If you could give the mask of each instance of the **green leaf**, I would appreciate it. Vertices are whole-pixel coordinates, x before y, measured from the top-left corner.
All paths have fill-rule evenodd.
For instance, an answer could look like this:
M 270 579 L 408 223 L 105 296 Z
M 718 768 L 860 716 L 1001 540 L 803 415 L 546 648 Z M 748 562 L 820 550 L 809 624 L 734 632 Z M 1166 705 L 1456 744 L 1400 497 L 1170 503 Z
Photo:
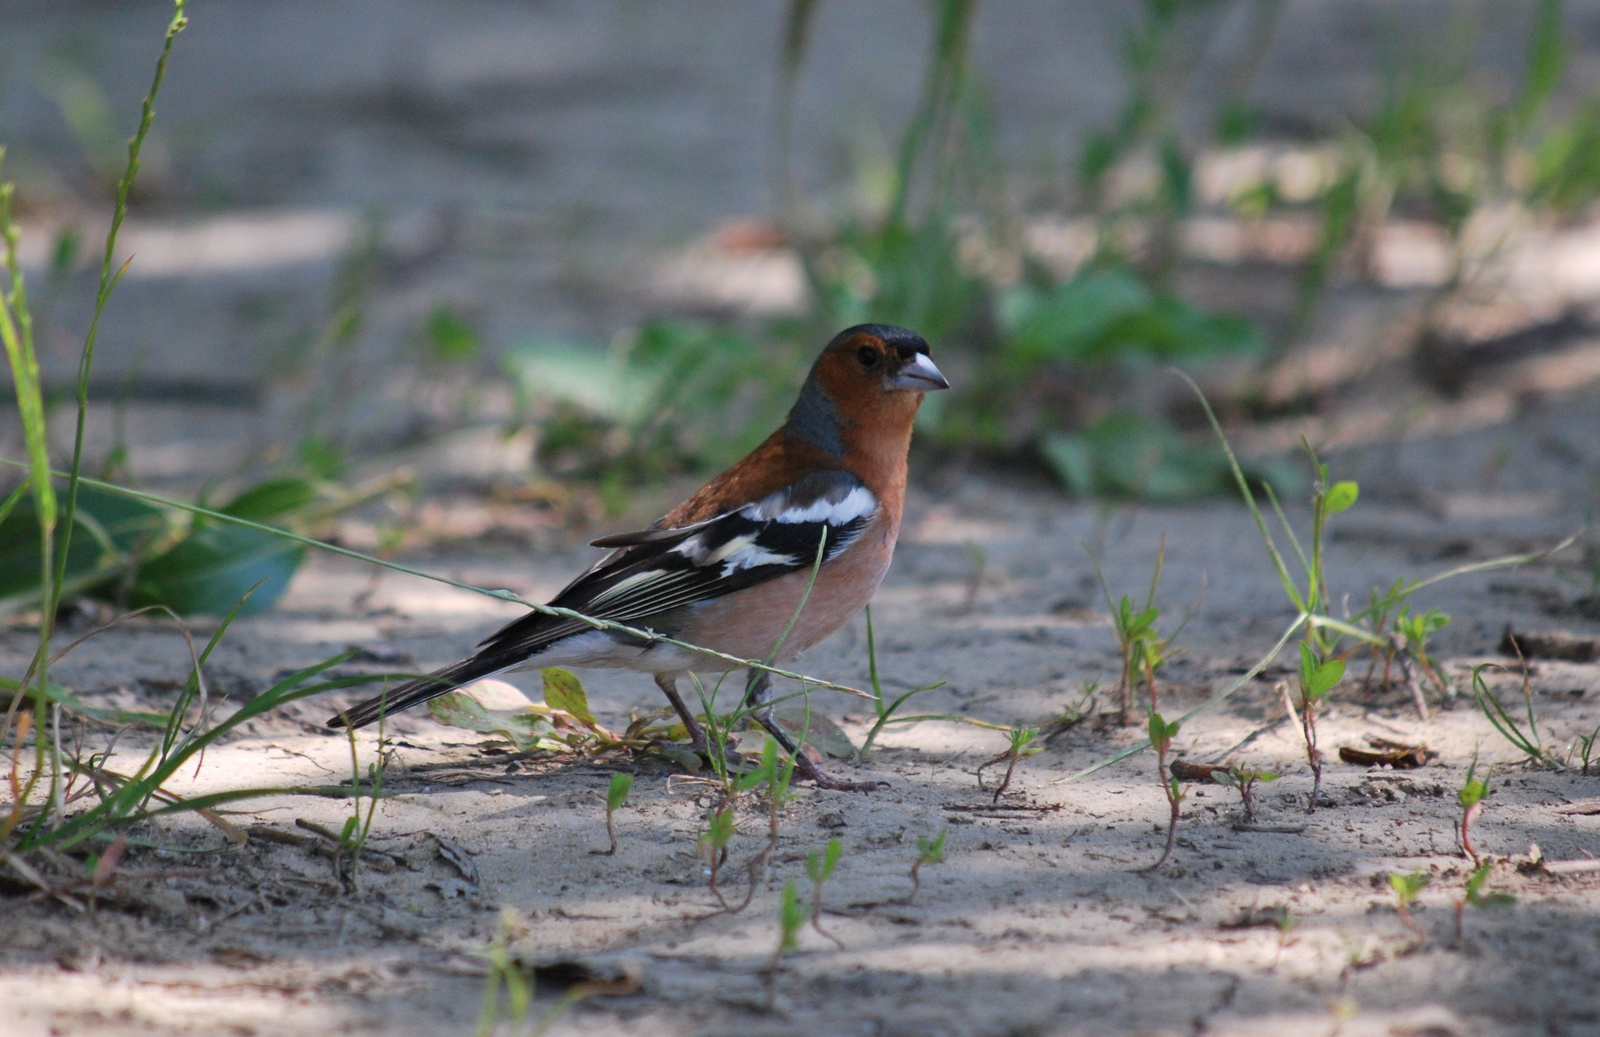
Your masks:
M 1176 298 L 1156 294 L 1137 273 L 1123 266 L 1089 270 L 1067 284 L 1043 289 L 1025 286 L 1012 290 L 1000 299 L 999 315 L 1007 346 L 1003 364 L 1014 373 L 1026 375 L 1045 363 L 1072 365 L 1104 363 L 1130 356 L 1141 355 L 1167 361 L 1259 352 L 1264 344 L 1252 324 L 1237 317 L 1207 314 Z M 1186 192 L 1181 176 L 1169 181 L 1178 194 Z
M 69 689 L 52 682 L 46 688 L 47 698 L 60 704 L 65 712 L 79 715 L 114 726 L 142 726 L 160 729 L 167 725 L 170 717 L 164 713 L 129 711 L 91 706 L 73 694 Z M 0 701 L 8 701 L 20 687 L 20 682 L 14 678 L 0 677 Z M 36 690 L 36 684 L 30 683 L 29 688 Z
M 1039 441 L 1040 455 L 1070 492 L 1084 496 L 1116 496 L 1158 501 L 1181 500 L 1219 492 L 1231 487 L 1231 470 L 1225 453 L 1214 444 L 1190 445 L 1166 424 L 1128 412 L 1114 412 L 1080 432 L 1046 432 Z M 1295 485 L 1303 478 L 1293 466 L 1257 463 L 1245 467 L 1252 479 L 1266 479 L 1282 487 Z
M 708 837 L 714 849 L 719 851 L 729 843 L 735 831 L 735 821 L 732 806 L 725 806 L 710 817 L 708 828 Z
M 621 422 L 628 422 L 643 417 L 654 392 L 656 379 L 628 370 L 604 349 L 550 340 L 539 340 L 511 348 L 504 362 L 508 373 L 523 394 L 573 403 L 594 414 Z
M 1163 748 L 1168 740 L 1165 723 L 1160 714 L 1153 712 L 1148 717 L 1148 734 L 1151 744 L 1159 750 Z
M 1301 692 L 1306 699 L 1313 700 L 1320 698 L 1340 682 L 1345 672 L 1346 664 L 1343 660 L 1333 659 L 1320 663 L 1309 645 L 1302 641 L 1299 646 L 1301 655 L 1300 673 Z
M 633 784 L 633 778 L 631 774 L 618 772 L 612 776 L 607 795 L 607 805 L 609 811 L 614 811 L 621 807 L 625 802 Z
M 1430 882 L 1430 875 L 1419 871 L 1415 871 L 1404 875 L 1396 873 L 1390 875 L 1390 884 L 1395 891 L 1401 903 L 1407 905 L 1415 899 Z
M 231 516 L 261 523 L 268 523 L 303 510 L 315 500 L 318 494 L 317 486 L 309 480 L 293 477 L 286 477 L 266 480 L 247 489 L 218 510 Z
M 453 691 L 429 701 L 428 708 L 433 719 L 445 725 L 485 733 L 501 735 L 513 743 L 519 751 L 528 751 L 540 747 L 550 728 L 547 720 L 538 714 L 530 711 L 514 711 L 488 710 L 467 692 Z
M 1345 673 L 1346 665 L 1345 660 L 1335 659 L 1326 662 L 1319 666 L 1314 675 L 1309 690 L 1313 697 L 1318 697 L 1326 693 L 1339 683 Z
M 782 933 L 780 950 L 796 950 L 796 935 L 806 920 L 807 912 L 800 902 L 796 886 L 793 880 L 787 880 L 783 890 L 780 908 L 780 922 Z
M 447 304 L 441 304 L 430 313 L 424 328 L 424 336 L 431 358 L 448 363 L 463 363 L 475 359 L 480 350 L 480 337 L 478 331 Z
M 541 669 L 546 704 L 552 708 L 566 712 L 585 726 L 595 730 L 599 724 L 590 712 L 585 690 L 579 678 L 567 670 L 552 667 Z
M 164 605 L 181 614 L 225 615 L 241 597 L 255 589 L 239 614 L 254 614 L 270 608 L 280 598 L 306 554 L 306 546 L 256 529 L 223 525 L 198 527 L 166 553 L 141 565 L 129 597 L 130 606 Z
M 1340 481 L 1329 488 L 1324 498 L 1324 504 L 1325 514 L 1332 515 L 1345 511 L 1355 504 L 1359 495 L 1358 483 L 1351 481 Z
M 323 437 L 311 436 L 303 440 L 299 449 L 299 461 L 311 472 L 319 478 L 330 480 L 336 480 L 341 477 L 345 469 L 346 460 L 342 449 L 335 443 Z
M 809 851 L 806 860 L 806 869 L 808 877 L 815 883 L 820 884 L 831 877 L 842 854 L 842 845 L 840 839 L 835 838 L 829 840 L 824 850 L 820 852 L 815 850 Z
M 169 529 L 165 515 L 160 509 L 137 500 L 87 486 L 80 486 L 72 545 L 67 559 L 66 588 L 92 591 L 129 570 L 138 554 L 166 537 Z M 40 589 L 39 524 L 30 493 L 0 524 L 0 602 L 27 602 L 37 597 Z
M 924 837 L 918 837 L 917 842 L 920 862 L 927 864 L 937 864 L 943 860 L 945 843 L 948 832 L 948 827 L 942 829 L 937 837 L 931 840 Z

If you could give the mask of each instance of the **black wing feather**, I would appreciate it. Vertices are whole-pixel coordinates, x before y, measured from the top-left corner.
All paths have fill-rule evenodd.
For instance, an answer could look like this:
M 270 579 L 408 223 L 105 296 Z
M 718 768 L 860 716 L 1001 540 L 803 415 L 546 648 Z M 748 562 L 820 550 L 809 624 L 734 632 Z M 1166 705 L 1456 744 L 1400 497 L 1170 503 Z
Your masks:
M 816 472 L 763 501 L 686 527 L 645 531 L 633 545 L 614 552 L 563 590 L 549 603 L 598 618 L 628 623 L 743 589 L 814 564 L 821 539 L 826 534 L 825 560 L 835 557 L 859 537 L 875 514 L 875 508 L 836 523 L 822 516 L 813 521 L 778 521 L 780 514 L 812 508 L 821 502 L 836 505 L 864 488 L 858 479 L 843 471 Z M 561 638 L 588 628 L 583 623 L 532 613 L 500 630 L 481 643 L 487 651 L 538 650 Z M 767 561 L 738 565 L 713 561 L 719 550 L 740 542 Z M 619 543 L 624 535 L 604 540 Z

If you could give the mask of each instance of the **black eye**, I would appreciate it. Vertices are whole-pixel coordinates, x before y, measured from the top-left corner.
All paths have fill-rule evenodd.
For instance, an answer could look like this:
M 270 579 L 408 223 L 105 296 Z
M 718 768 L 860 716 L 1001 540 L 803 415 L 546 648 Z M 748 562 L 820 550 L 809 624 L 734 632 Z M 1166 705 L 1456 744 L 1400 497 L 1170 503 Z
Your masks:
M 869 346 L 861 346 L 857 352 L 857 357 L 862 366 L 869 369 L 875 366 L 879 362 L 880 356 L 879 352 L 875 349 Z

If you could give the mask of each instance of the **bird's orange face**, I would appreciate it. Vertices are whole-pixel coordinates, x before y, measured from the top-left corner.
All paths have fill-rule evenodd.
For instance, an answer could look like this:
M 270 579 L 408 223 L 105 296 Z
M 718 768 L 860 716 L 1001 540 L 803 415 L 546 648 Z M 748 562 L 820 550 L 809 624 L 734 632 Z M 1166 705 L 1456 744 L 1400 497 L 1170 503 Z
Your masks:
M 853 329 L 838 336 L 818 359 L 815 377 L 841 411 L 860 421 L 880 417 L 891 424 L 906 421 L 916 412 L 925 393 L 948 388 L 949 384 L 931 360 L 929 345 L 918 335 L 896 328 L 875 325 L 872 330 Z

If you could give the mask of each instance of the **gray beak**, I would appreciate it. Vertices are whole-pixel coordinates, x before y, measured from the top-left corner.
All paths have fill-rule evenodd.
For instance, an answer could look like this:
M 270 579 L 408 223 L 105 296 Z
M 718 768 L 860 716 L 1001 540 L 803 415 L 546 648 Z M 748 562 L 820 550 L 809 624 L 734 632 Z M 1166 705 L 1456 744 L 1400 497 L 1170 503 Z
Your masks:
M 948 389 L 950 385 L 928 355 L 919 352 L 900 370 L 891 383 L 891 387 L 895 389 L 925 392 Z

